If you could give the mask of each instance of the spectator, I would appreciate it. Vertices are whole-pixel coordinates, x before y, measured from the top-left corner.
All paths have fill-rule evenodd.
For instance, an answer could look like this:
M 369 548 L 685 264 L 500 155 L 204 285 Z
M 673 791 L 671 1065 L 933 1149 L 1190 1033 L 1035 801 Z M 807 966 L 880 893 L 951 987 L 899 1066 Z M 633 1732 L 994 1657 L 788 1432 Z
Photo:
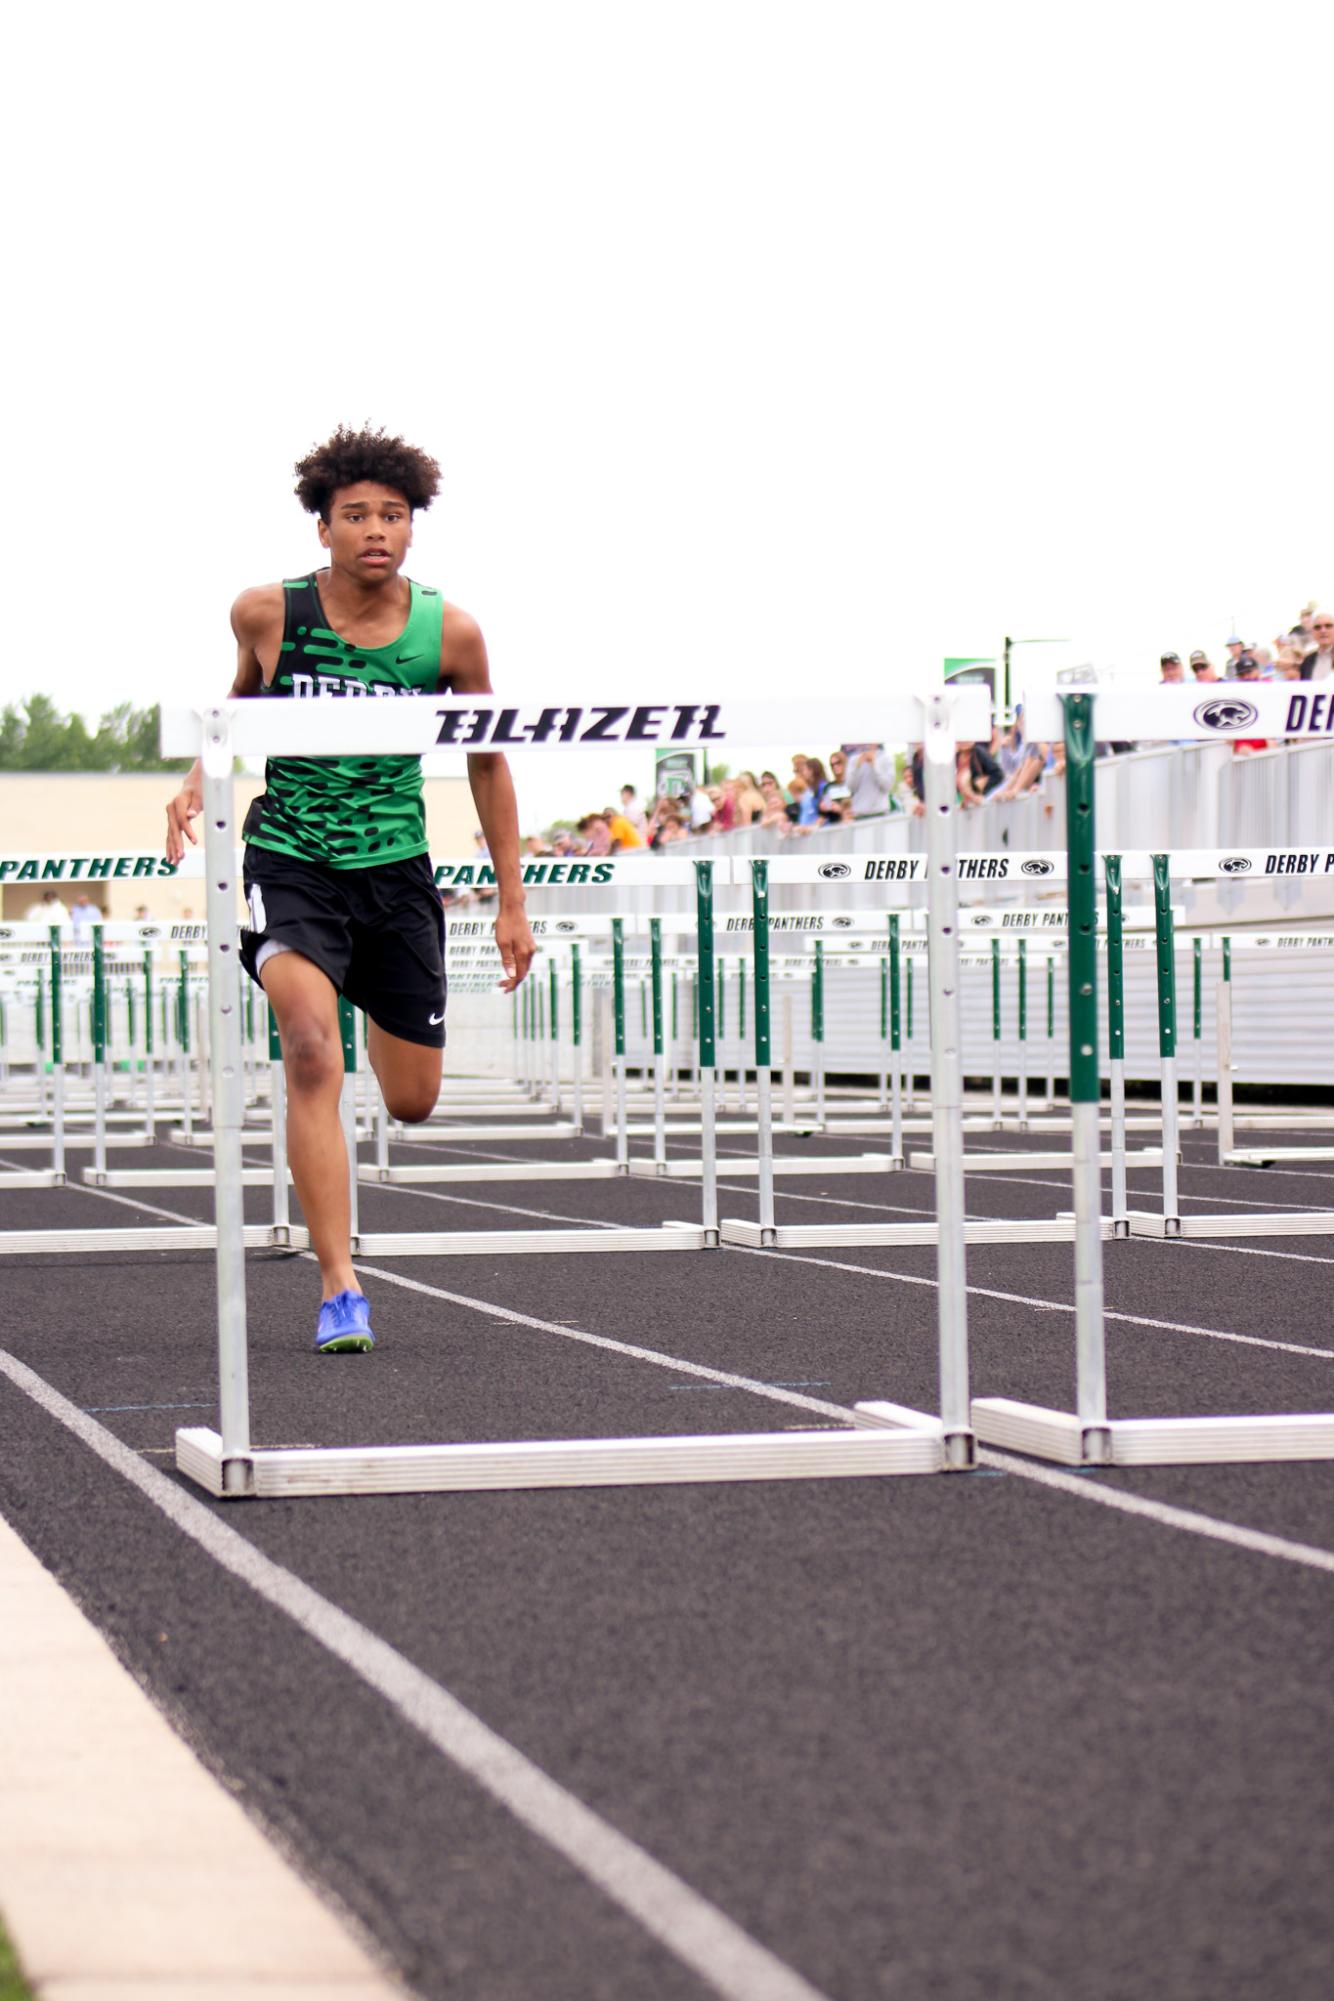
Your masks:
M 77 945 L 90 943 L 93 929 L 103 922 L 103 912 L 90 898 L 85 890 L 80 890 L 79 895 L 70 907 L 69 918 Z
M 730 832 L 733 824 L 733 794 L 730 781 L 708 787 L 713 813 L 711 829 L 714 833 Z
M 1246 644 L 1235 632 L 1226 642 L 1229 657 L 1226 666 L 1226 672 L 1227 678 L 1233 678 L 1235 674 L 1236 664 L 1239 658 L 1246 650 Z
M 1334 674 L 1334 613 L 1317 609 L 1312 615 L 1311 628 L 1315 643 L 1315 649 L 1307 654 L 1301 665 L 1301 679 L 1312 681 L 1324 681 Z
M 1179 655 L 1173 651 L 1160 656 L 1160 680 L 1162 684 L 1179 684 L 1185 679 Z
M 774 829 L 786 835 L 789 828 L 787 802 L 774 774 L 765 772 L 760 782 L 763 807 L 759 823 L 762 828 Z
M 687 809 L 682 802 L 668 795 L 662 795 L 654 803 L 653 812 L 647 824 L 648 845 L 654 849 L 685 837 L 688 832 Z
M 608 806 L 604 808 L 600 817 L 607 823 L 614 851 L 624 851 L 641 848 L 646 844 L 639 832 L 625 815 Z
M 578 821 L 576 830 L 583 840 L 583 852 L 591 856 L 606 856 L 612 852 L 612 839 L 609 824 L 601 814 L 590 814 Z
M 1244 650 L 1236 662 L 1236 678 L 1239 685 L 1254 686 L 1259 683 L 1259 665 L 1254 655 Z M 1233 740 L 1234 753 L 1243 755 L 1268 749 L 1268 739 L 1238 739 Z
M 1207 654 L 1201 650 L 1190 653 L 1190 666 L 1197 685 L 1218 682 L 1221 678 L 1209 660 Z
M 790 802 L 786 810 L 789 821 L 797 831 L 807 831 L 817 822 L 818 814 L 815 796 L 801 776 L 794 774 L 789 788 Z
M 1016 710 L 1015 722 L 1002 741 L 998 756 L 1004 782 L 996 795 L 998 799 L 1008 801 L 1036 788 L 1041 779 L 1046 759 L 1044 746 L 1027 744 L 1022 735 L 1022 708 Z
M 1278 679 L 1286 681 L 1294 681 L 1302 679 L 1302 656 L 1295 646 L 1284 646 L 1279 649 L 1276 665 Z
M 818 808 L 818 823 L 825 826 L 851 822 L 853 816 L 850 788 L 831 779 L 822 792 Z
M 753 773 L 747 770 L 740 773 L 735 783 L 733 797 L 733 824 L 737 826 L 755 825 L 761 822 L 765 808 L 765 800 Z
M 971 745 L 961 745 L 959 749 L 967 751 L 967 758 L 970 786 L 974 796 L 974 803 L 979 803 L 1003 784 L 1003 773 L 1000 763 L 987 744 L 976 742 Z
M 620 789 L 621 813 L 639 835 L 641 843 L 647 843 L 648 829 L 647 816 L 639 804 L 636 789 L 633 785 L 625 784 Z
M 690 801 L 690 821 L 692 833 L 707 833 L 712 828 L 714 810 L 712 801 L 708 792 L 702 785 L 697 784 L 692 791 Z
M 1260 647 L 1255 649 L 1255 657 L 1258 667 L 1260 680 L 1273 680 L 1275 676 L 1275 665 L 1273 652 L 1268 647 Z
M 54 889 L 48 887 L 37 902 L 28 907 L 24 917 L 24 922 L 63 926 L 70 920 L 65 906 Z
M 839 768 L 841 753 L 831 756 L 831 767 L 835 783 L 847 782 L 851 800 L 850 817 L 857 820 L 883 816 L 891 810 L 891 798 L 896 776 L 895 761 L 881 742 L 862 746 L 853 752 L 850 765 L 844 760 L 842 774 Z
M 817 816 L 823 792 L 830 781 L 821 760 L 815 757 L 808 757 L 805 761 L 805 779 L 808 791 L 814 796 L 814 810 Z

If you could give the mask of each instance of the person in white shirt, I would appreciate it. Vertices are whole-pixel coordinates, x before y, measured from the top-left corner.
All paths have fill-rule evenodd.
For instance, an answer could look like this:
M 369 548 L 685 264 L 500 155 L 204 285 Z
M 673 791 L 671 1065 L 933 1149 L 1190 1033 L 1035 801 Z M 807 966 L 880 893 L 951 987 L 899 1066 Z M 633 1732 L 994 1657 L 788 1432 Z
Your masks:
M 40 923 L 44 925 L 65 925 L 69 919 L 66 908 L 54 889 L 48 888 L 39 900 L 27 909 L 23 920 L 28 923 Z
M 1329 679 L 1334 673 L 1334 613 L 1318 609 L 1310 622 L 1316 643 L 1315 650 L 1307 654 L 1302 663 L 1301 675 L 1303 680 L 1318 681 Z

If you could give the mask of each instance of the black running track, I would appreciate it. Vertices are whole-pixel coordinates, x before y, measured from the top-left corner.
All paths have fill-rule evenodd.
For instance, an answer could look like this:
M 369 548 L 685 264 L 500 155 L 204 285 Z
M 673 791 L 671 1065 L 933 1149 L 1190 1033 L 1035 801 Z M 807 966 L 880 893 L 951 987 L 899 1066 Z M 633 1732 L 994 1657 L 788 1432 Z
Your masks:
M 1052 1484 L 991 1459 L 968 1477 L 202 1504 L 383 1640 L 831 2001 L 1325 1997 L 1334 1989 L 1334 1567 L 1334 1463 L 1067 1475 Z M 475 2001 L 682 2001 L 724 1990 L 765 2000 L 765 1986 L 704 1977 L 433 1747 L 380 1694 L 219 1565 L 61 1422 L 0 1376 L 0 1508 L 229 1787 L 359 1919 L 414 1991 Z M 256 1443 L 298 1445 L 806 1428 L 869 1396 L 934 1407 L 934 1257 L 925 1251 L 851 1250 L 398 1259 L 383 1266 L 425 1291 L 366 1276 L 381 1344 L 373 1357 L 317 1358 L 310 1352 L 317 1274 L 302 1256 L 259 1252 L 248 1263 Z M 1113 1415 L 1334 1409 L 1334 1223 L 1330 1235 L 1105 1247 Z M 213 1260 L 197 1254 L 41 1256 L 4 1260 L 4 1349 L 171 1479 L 174 1429 L 214 1421 Z M 997 1245 L 969 1251 L 973 1390 L 1070 1406 L 1074 1387 L 1071 1248 Z M 530 1228 L 694 1218 L 696 1184 L 568 1181 L 361 1191 L 365 1228 Z M 1215 1168 L 1212 1140 L 1185 1136 L 1184 1209 L 1334 1207 L 1334 1165 L 1301 1173 Z M 931 1214 L 929 1176 L 780 1178 L 779 1221 Z M 77 1188 L 2 1196 L 4 1228 L 131 1224 L 154 1216 Z M 1035 1217 L 1068 1205 L 1069 1179 L 1018 1163 L 1015 1174 L 968 1180 L 970 1214 Z M 431 1158 L 592 1156 L 593 1143 L 511 1141 L 436 1144 Z M 207 1217 L 212 1195 L 184 1188 L 141 1198 L 177 1216 Z M 754 1215 L 754 1184 L 723 1172 L 723 1214 Z M 112 1164 L 185 1165 L 200 1156 L 165 1145 Z M 673 1361 L 743 1375 L 754 1390 L 712 1385 Z M 564 1327 L 655 1352 L 657 1361 L 570 1339 Z M 809 1153 L 863 1150 L 861 1141 L 784 1141 Z M 1157 1173 L 1134 1169 L 1131 1189 L 1152 1207 Z M 1111 1495 L 1187 1512 L 1119 1511 Z

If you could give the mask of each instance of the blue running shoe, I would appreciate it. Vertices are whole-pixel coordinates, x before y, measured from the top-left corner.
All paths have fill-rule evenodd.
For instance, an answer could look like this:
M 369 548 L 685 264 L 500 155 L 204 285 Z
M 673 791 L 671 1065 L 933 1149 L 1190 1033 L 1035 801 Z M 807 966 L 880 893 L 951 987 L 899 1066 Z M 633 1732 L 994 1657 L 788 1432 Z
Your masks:
M 373 1349 L 375 1342 L 369 1319 L 369 1302 L 359 1291 L 346 1290 L 321 1304 L 315 1340 L 316 1353 L 364 1352 Z

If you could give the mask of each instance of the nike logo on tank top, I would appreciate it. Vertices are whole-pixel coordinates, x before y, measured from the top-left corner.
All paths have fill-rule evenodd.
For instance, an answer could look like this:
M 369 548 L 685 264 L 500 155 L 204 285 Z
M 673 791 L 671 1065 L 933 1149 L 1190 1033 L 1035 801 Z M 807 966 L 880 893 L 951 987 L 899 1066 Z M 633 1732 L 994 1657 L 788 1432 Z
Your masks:
M 266 766 L 266 790 L 251 806 L 244 828 L 245 839 L 258 846 L 337 869 L 358 869 L 405 860 L 427 853 L 420 757 L 379 756 L 320 759 L 270 758 Z M 329 627 L 320 598 L 316 573 L 284 583 L 284 633 L 274 681 L 260 690 L 264 696 L 303 699 L 375 699 L 434 691 L 439 688 L 443 601 L 438 591 L 409 580 L 410 603 L 406 627 L 392 642 L 377 648 L 352 646 Z

